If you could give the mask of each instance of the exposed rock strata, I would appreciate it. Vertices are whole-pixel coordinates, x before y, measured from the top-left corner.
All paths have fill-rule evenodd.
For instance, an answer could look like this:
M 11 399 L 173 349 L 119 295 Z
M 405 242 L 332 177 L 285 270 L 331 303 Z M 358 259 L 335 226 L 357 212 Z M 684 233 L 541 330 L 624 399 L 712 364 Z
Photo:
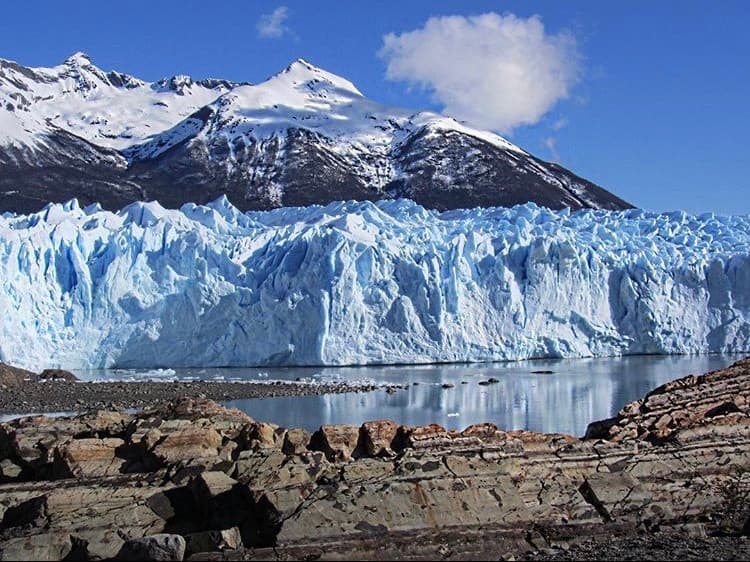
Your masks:
M 520 431 L 505 432 L 490 424 L 473 425 L 458 433 L 438 426 L 404 427 L 387 421 L 369 422 L 361 427 L 325 426 L 313 435 L 258 422 L 208 400 L 183 400 L 136 415 L 98 411 L 73 418 L 29 418 L 0 425 L 0 503 L 2 560 L 17 557 L 100 559 L 148 552 L 201 559 L 336 557 L 377 558 L 496 557 L 569 545 L 585 538 L 676 530 L 699 535 L 750 532 L 750 359 L 723 370 L 668 383 L 622 409 L 616 418 L 592 424 L 585 438 Z

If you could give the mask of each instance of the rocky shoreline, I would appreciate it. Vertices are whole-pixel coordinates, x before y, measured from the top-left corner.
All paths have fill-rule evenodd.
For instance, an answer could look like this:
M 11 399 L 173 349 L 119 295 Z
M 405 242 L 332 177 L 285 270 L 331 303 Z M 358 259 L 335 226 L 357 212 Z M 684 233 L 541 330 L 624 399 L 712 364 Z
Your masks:
M 116 559 L 206 560 L 255 559 L 622 559 L 746 559 L 750 552 L 750 359 L 724 369 L 667 383 L 623 408 L 616 417 L 591 424 L 585 437 L 501 430 L 491 424 L 473 425 L 458 433 L 436 425 L 409 427 L 382 420 L 356 426 L 323 426 L 314 434 L 256 421 L 239 411 L 227 409 L 206 398 L 185 398 L 148 407 L 134 415 L 114 410 L 95 410 L 70 418 L 29 417 L 0 425 L 0 559 L 87 560 Z M 33 384 L 62 386 L 67 383 L 47 381 Z
M 78 381 L 72 373 L 60 370 L 48 370 L 38 374 L 0 364 L 0 414 L 23 414 L 53 412 L 78 412 L 101 409 L 120 410 L 144 408 L 160 402 L 177 400 L 186 397 L 206 398 L 217 401 L 294 396 L 303 396 L 353 392 L 367 392 L 375 390 L 383 386 L 368 383 L 322 382 L 286 382 L 280 381 L 258 382 L 206 381 L 168 381 L 88 382 Z

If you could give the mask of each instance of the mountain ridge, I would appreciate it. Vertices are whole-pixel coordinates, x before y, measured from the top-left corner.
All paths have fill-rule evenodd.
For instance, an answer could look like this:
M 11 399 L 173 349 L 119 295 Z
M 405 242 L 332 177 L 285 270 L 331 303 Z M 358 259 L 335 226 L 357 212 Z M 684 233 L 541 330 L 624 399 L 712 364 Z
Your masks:
M 462 207 L 512 205 L 529 201 L 548 207 L 623 209 L 632 205 L 558 165 L 542 161 L 495 133 L 472 128 L 444 115 L 385 106 L 365 97 L 353 83 L 300 58 L 259 84 L 176 75 L 150 83 L 125 73 L 100 70 L 80 51 L 53 68 L 31 68 L 0 58 L 0 210 L 32 212 L 50 201 L 63 201 L 75 197 L 86 203 L 100 202 L 105 208 L 116 208 L 135 200 L 157 199 L 166 206 L 178 206 L 188 201 L 207 202 L 224 193 L 242 210 L 324 203 L 338 199 L 373 200 L 398 197 L 410 198 L 425 206 L 441 210 Z

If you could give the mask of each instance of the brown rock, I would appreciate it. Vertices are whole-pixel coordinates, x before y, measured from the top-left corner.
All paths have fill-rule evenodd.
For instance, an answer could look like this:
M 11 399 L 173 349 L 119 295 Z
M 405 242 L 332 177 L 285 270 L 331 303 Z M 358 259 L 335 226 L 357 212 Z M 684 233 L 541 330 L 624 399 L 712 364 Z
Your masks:
M 148 415 L 153 418 L 163 420 L 187 420 L 208 425 L 221 435 L 233 440 L 237 438 L 243 428 L 249 424 L 254 423 L 253 419 L 238 409 L 227 408 L 214 401 L 204 398 L 184 398 L 173 403 L 168 404 L 149 411 Z
M 153 449 L 163 436 L 162 432 L 157 428 L 147 428 L 142 432 L 138 432 L 131 437 L 133 443 L 140 443 L 145 449 L 149 451 Z
M 663 433 L 667 433 L 669 429 L 673 422 L 673 418 L 668 414 L 664 414 L 658 419 L 654 425 L 654 427 L 658 432 Z
M 240 452 L 236 461 L 236 467 L 235 476 L 236 480 L 253 488 L 263 488 L 272 480 L 276 477 L 282 467 L 287 460 L 287 456 L 280 451 L 272 449 L 263 449 L 256 451 L 244 451 Z
M 30 416 L 15 420 L 6 424 L 0 424 L 0 455 L 12 459 L 14 463 L 28 469 L 30 476 L 45 478 L 52 476 L 53 462 L 58 455 L 56 450 L 77 437 L 91 438 L 95 437 L 104 438 L 124 435 L 130 421 L 130 416 L 115 412 L 98 411 L 79 416 L 65 417 Z
M 158 409 L 153 414 L 164 419 L 190 419 L 209 418 L 214 421 L 232 421 L 241 424 L 254 423 L 253 419 L 243 412 L 234 408 L 227 408 L 212 400 L 204 398 L 184 398 Z
M 299 455 L 307 452 L 307 448 L 311 437 L 310 433 L 301 428 L 294 428 L 286 431 L 282 448 L 282 452 L 287 455 Z
M 323 451 L 330 461 L 351 460 L 356 449 L 359 441 L 360 432 L 358 427 L 347 425 L 324 425 L 311 437 L 310 446 L 311 450 Z
M 280 449 L 283 443 L 285 430 L 279 431 L 280 428 L 276 425 L 263 422 L 255 422 L 243 427 L 241 434 L 241 438 L 246 444 L 246 448 L 254 450 L 268 448 Z
M 347 501 L 341 501 L 339 496 L 326 489 L 315 491 L 299 508 L 299 498 L 292 497 L 280 506 L 275 502 L 284 524 L 278 532 L 279 544 L 309 543 L 345 536 L 361 538 L 387 537 L 396 532 L 436 532 L 440 529 L 457 528 L 470 521 L 479 528 L 492 525 L 519 525 L 523 522 L 531 522 L 532 518 L 509 476 L 472 481 L 470 485 L 448 476 L 416 481 L 401 480 L 356 484 L 356 494 L 345 495 Z M 313 505 L 313 509 L 305 509 L 304 505 Z M 294 513 L 293 518 L 285 514 Z
M 133 417 L 121 412 L 106 410 L 98 410 L 93 412 L 84 414 L 73 418 L 77 422 L 76 433 L 76 437 L 108 437 L 123 436 L 128 429 L 132 421 Z
M 71 556 L 70 560 L 112 560 L 117 556 L 125 542 L 121 534 L 126 536 L 133 533 L 133 529 L 121 528 L 116 529 L 98 526 L 84 529 L 80 528 L 76 529 L 72 538 L 76 539 L 78 544 L 85 547 L 85 556 L 81 556 L 77 558 Z M 143 531 L 140 530 L 135 534 L 142 535 Z M 114 520 L 109 523 L 115 524 Z
M 692 375 L 666 383 L 650 392 L 642 399 L 633 402 L 623 407 L 611 426 L 596 437 L 609 439 L 619 442 L 639 440 L 646 440 L 650 442 L 663 442 L 681 429 L 691 427 L 703 423 L 713 423 L 716 418 L 736 414 L 747 416 L 750 402 L 750 362 L 744 359 L 727 368 L 698 376 Z
M 33 471 L 42 475 L 46 469 L 51 469 L 56 447 L 70 439 L 74 433 L 71 420 L 41 416 L 30 416 L 5 424 L 0 425 L 0 439 L 6 443 L 5 447 L 13 458 L 18 459 Z
M 449 477 L 454 476 L 449 468 L 449 464 L 442 451 L 430 451 L 407 449 L 404 450 L 395 463 L 396 474 L 400 477 L 415 480 Z
M 275 545 L 279 539 L 279 534 L 283 527 L 287 527 L 287 521 L 294 519 L 293 515 L 300 510 L 309 494 L 303 489 L 293 487 L 258 492 L 257 507 L 257 518 L 251 529 L 246 529 L 246 534 L 253 545 L 264 546 Z M 282 538 L 281 543 L 287 542 Z M 296 526 L 294 522 L 290 526 Z M 299 526 L 304 526 L 305 522 Z
M 468 426 L 461 433 L 462 435 L 469 436 L 476 436 L 481 438 L 486 437 L 490 438 L 494 438 L 499 428 L 493 423 L 482 423 Z
M 203 473 L 196 477 L 191 486 L 194 495 L 199 504 L 208 504 L 218 496 L 232 489 L 238 483 L 221 471 L 208 471 Z
M 114 438 L 97 439 L 91 438 L 72 440 L 58 449 L 59 455 L 58 463 L 59 467 L 58 473 L 63 477 L 91 477 L 106 476 L 120 473 L 122 468 L 127 460 L 117 457 L 117 450 L 123 447 L 125 443 L 122 439 Z
M 365 422 L 361 428 L 362 441 L 365 452 L 371 457 L 382 456 L 388 456 L 393 454 L 392 446 L 398 430 L 398 425 L 392 421 L 388 420 L 381 420 L 379 421 Z
M 528 453 L 533 452 L 547 452 L 554 453 L 564 446 L 578 443 L 578 439 L 572 436 L 565 434 L 545 433 L 518 430 L 516 431 L 507 432 L 508 439 L 517 439 L 521 442 L 524 452 Z
M 17 388 L 29 382 L 35 382 L 37 379 L 37 375 L 33 372 L 0 363 L 0 386 L 3 386 L 7 388 Z
M 741 412 L 740 408 L 735 404 L 735 397 L 731 397 L 731 399 L 709 407 L 703 414 L 703 418 L 711 418 Z
M 460 433 L 461 437 L 466 438 L 474 438 L 478 439 L 483 443 L 487 445 L 504 445 L 508 443 L 509 438 L 507 433 L 499 430 L 495 424 L 491 423 L 483 423 L 469 426 Z
M 218 457 L 219 451 L 222 445 L 222 437 L 214 428 L 196 427 L 188 422 L 180 426 L 170 426 L 166 423 L 159 430 L 163 432 L 170 431 L 151 449 L 154 455 L 167 464 L 172 464 L 181 461 L 210 457 Z
M 450 433 L 444 428 L 438 424 L 429 424 L 431 425 L 410 428 L 403 426 L 399 427 L 397 436 L 393 445 L 399 449 L 409 448 L 416 449 L 438 449 L 450 446 L 452 441 Z
M 70 372 L 66 370 L 58 369 L 45 369 L 38 377 L 38 381 L 54 381 L 71 382 L 75 382 L 79 380 L 75 375 Z
M 218 456 L 221 460 L 226 461 L 232 461 L 238 448 L 238 444 L 234 441 L 229 440 L 224 443 L 218 452 Z

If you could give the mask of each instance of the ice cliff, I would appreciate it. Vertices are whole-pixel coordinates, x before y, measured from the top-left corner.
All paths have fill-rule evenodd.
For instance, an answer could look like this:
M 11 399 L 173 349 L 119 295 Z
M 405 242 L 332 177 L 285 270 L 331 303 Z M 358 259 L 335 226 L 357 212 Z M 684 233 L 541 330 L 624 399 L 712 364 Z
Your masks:
M 352 202 L 242 214 L 223 198 L 203 207 L 189 204 L 171 211 L 155 203 L 135 203 L 116 213 L 76 204 L 50 205 L 35 215 L 0 215 L 0 361 L 30 368 L 293 365 L 447 362 L 654 353 L 750 351 L 750 216 L 658 214 L 641 211 L 552 211 L 530 205 L 437 213 L 408 201 Z

